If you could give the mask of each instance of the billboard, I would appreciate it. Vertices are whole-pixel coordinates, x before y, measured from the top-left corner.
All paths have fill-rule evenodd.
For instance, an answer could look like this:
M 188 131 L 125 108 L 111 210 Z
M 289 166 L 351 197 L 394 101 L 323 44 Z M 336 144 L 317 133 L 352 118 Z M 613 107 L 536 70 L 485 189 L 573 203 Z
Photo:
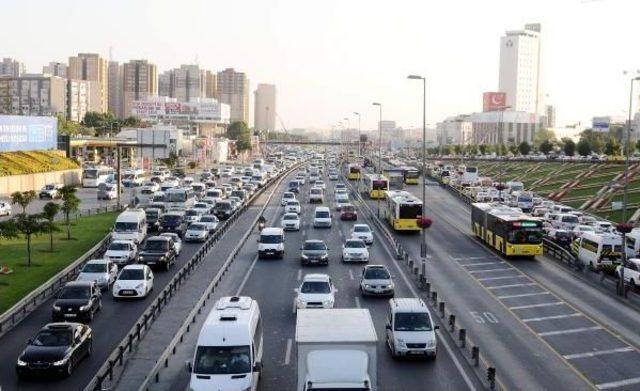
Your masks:
M 13 116 L 0 115 L 0 152 L 24 151 L 51 150 L 57 149 L 57 119 L 53 117 Z
M 607 116 L 608 117 L 593 117 L 592 122 L 592 130 L 595 132 L 609 132 L 610 128 L 611 118 Z
M 505 108 L 506 104 L 506 93 L 502 92 L 484 92 L 483 95 L 483 110 L 484 112 L 500 110 Z
M 172 102 L 150 101 L 134 101 L 132 111 L 133 115 L 143 119 L 184 119 L 194 121 L 228 123 L 230 115 L 230 110 L 228 105 L 217 103 L 219 102 Z

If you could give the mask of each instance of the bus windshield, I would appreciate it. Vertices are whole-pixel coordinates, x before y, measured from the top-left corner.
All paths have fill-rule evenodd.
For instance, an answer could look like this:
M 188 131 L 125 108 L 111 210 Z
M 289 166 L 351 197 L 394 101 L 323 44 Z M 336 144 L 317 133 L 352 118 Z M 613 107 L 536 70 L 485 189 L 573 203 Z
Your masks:
M 412 205 L 400 205 L 399 210 L 399 218 L 402 219 L 415 219 L 422 214 L 422 206 L 418 204 L 414 204 Z
M 511 230 L 508 234 L 508 242 L 516 244 L 540 244 L 542 241 L 542 233 L 540 228 L 522 228 Z
M 98 175 L 98 170 L 96 169 L 89 169 L 83 171 L 83 177 L 87 179 L 96 179 Z
M 375 190 L 388 190 L 388 182 L 385 180 L 374 180 L 372 183 L 372 189 Z

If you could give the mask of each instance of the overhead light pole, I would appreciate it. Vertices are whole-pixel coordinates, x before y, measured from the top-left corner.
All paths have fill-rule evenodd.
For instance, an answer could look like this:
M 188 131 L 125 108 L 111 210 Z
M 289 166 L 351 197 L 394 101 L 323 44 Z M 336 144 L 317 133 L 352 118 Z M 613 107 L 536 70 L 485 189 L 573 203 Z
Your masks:
M 353 112 L 355 113 L 353 114 L 358 116 L 358 127 L 357 150 L 357 155 L 358 153 L 357 159 L 359 159 L 361 155 L 361 151 L 360 149 L 361 143 L 360 139 L 361 135 L 361 116 L 359 112 Z
M 382 114 L 382 104 L 377 102 L 375 102 L 371 105 L 378 106 L 379 110 L 379 136 L 378 140 L 379 144 L 378 149 L 378 160 L 377 175 L 378 179 L 380 179 L 381 173 L 381 149 L 382 143 L 381 138 L 382 128 L 381 130 Z M 381 199 L 377 198 L 377 207 L 378 215 L 380 218 L 380 200 Z
M 422 146 L 422 213 L 421 218 L 426 217 L 426 78 L 418 75 L 410 75 L 406 78 L 413 80 L 421 80 L 423 85 L 423 123 Z M 426 233 L 426 229 L 422 227 L 421 256 L 424 262 L 426 260 L 427 250 Z
M 345 144 L 345 148 L 347 155 L 347 160 L 350 164 L 350 158 L 349 154 L 350 150 L 350 146 L 348 141 L 349 137 L 349 133 L 348 132 L 351 127 L 350 126 L 350 119 L 347 117 L 346 117 L 342 120 L 347 121 L 347 129 L 346 127 L 347 133 L 344 140 Z

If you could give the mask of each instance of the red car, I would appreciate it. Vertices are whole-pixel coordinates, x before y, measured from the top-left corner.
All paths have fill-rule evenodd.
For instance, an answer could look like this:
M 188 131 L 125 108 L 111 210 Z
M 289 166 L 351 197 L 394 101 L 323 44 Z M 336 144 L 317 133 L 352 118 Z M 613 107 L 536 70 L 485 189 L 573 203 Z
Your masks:
M 349 220 L 356 221 L 357 219 L 357 212 L 355 207 L 351 204 L 347 204 L 341 207 L 340 219 L 343 220 Z

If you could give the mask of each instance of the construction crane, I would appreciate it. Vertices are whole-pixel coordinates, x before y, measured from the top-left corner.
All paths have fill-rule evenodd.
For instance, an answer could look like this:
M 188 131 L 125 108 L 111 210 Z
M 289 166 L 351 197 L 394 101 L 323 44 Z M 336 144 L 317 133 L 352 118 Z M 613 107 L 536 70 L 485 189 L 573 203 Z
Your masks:
M 286 128 L 282 119 L 278 113 L 276 112 L 275 114 L 279 121 L 284 132 L 287 137 L 289 136 L 289 134 Z

